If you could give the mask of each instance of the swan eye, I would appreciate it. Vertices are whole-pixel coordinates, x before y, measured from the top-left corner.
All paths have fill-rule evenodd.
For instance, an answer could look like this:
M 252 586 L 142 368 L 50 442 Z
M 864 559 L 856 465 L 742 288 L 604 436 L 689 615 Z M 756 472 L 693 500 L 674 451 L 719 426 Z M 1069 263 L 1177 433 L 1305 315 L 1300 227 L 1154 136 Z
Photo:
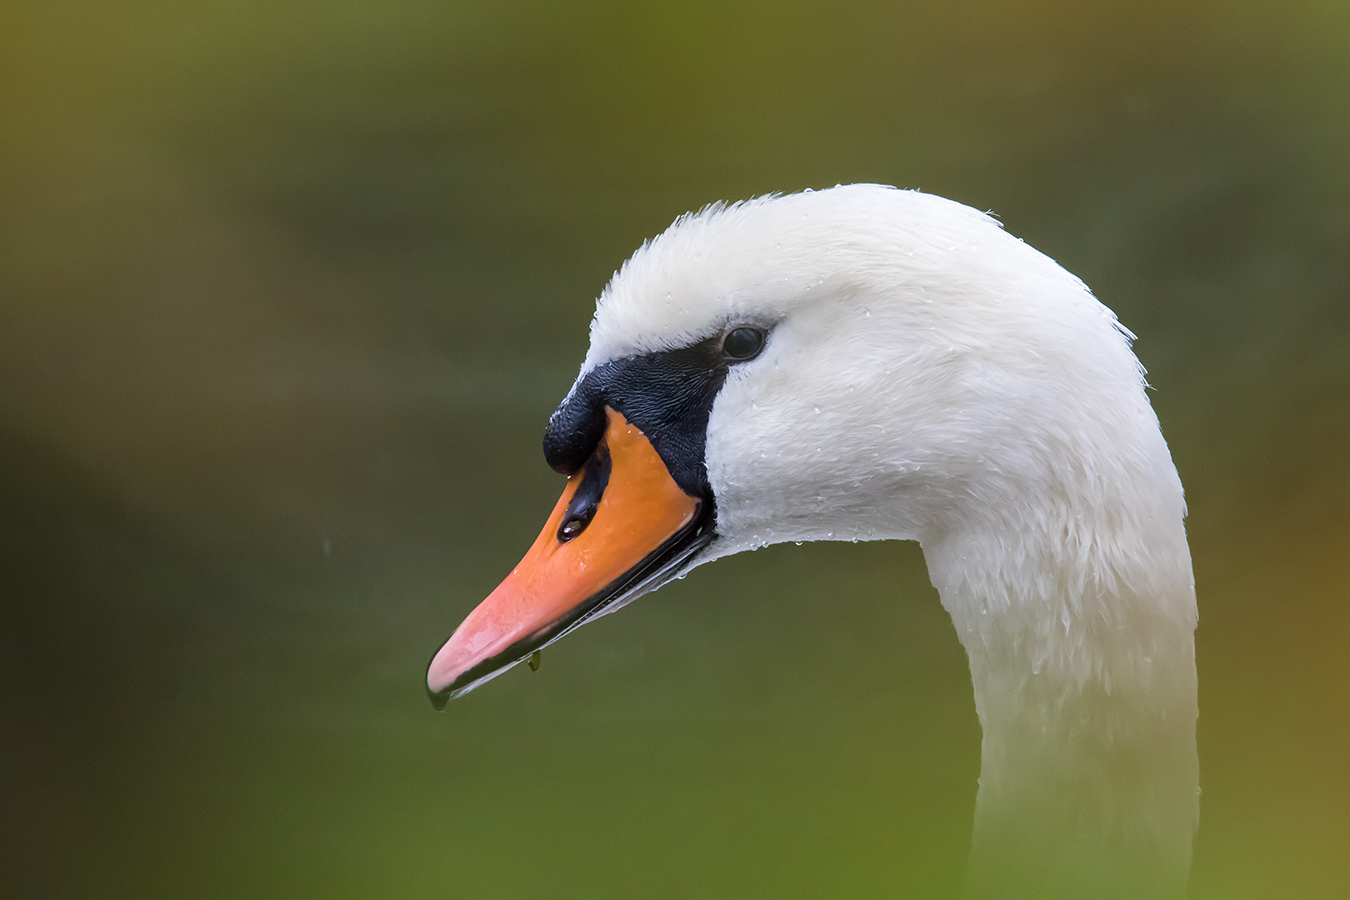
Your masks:
M 763 347 L 765 334 L 759 329 L 748 326 L 741 326 L 731 330 L 724 339 L 723 348 L 725 355 L 731 359 L 741 361 L 747 360 L 757 355 Z

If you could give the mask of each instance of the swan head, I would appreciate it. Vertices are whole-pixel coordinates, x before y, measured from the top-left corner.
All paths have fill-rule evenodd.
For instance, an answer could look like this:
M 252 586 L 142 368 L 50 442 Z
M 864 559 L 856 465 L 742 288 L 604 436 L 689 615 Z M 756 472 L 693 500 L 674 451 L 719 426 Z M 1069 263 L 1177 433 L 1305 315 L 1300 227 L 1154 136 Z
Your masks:
M 1125 331 L 1078 279 L 974 209 L 935 196 L 874 185 L 852 185 L 709 208 L 683 217 L 643 247 L 617 272 L 598 300 L 582 371 L 548 425 L 544 451 L 551 466 L 570 476 L 563 496 L 526 560 L 465 622 L 433 660 L 426 683 L 435 700 L 466 692 L 587 620 L 615 609 L 697 564 L 781 541 L 912 539 L 923 541 L 935 582 L 964 583 L 971 555 L 988 557 L 980 572 L 1026 563 L 1028 554 L 1108 552 L 1093 518 L 1181 517 L 1181 492 Z M 1035 545 L 1016 537 L 1027 532 L 1052 538 Z

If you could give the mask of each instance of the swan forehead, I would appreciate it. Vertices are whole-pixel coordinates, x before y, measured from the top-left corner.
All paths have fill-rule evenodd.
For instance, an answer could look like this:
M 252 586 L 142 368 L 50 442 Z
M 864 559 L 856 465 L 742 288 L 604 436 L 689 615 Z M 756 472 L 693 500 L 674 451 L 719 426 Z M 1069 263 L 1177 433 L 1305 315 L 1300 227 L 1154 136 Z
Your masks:
M 924 281 L 927 274 L 952 267 L 952 250 L 969 250 L 974 242 L 983 242 L 986 260 L 989 245 L 1005 242 L 1030 250 L 1003 232 L 995 220 L 964 205 L 928 194 L 875 185 L 848 185 L 827 190 L 760 198 L 730 205 L 715 205 L 682 217 L 660 235 L 643 245 L 612 279 L 599 298 L 591 329 L 591 346 L 582 372 L 614 359 L 688 346 L 740 321 L 774 324 L 799 307 L 831 293 L 837 297 L 873 287 Z

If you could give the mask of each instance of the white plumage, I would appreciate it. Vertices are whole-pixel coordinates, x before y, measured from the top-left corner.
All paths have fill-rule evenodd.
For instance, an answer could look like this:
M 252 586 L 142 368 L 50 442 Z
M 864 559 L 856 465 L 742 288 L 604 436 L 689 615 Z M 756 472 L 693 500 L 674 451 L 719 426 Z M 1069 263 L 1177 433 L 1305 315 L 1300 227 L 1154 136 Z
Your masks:
M 1181 488 L 1126 331 L 1078 279 L 974 209 L 930 195 L 871 185 L 855 185 L 714 207 L 682 218 L 639 250 L 614 277 L 598 301 L 583 373 L 614 358 L 689 345 L 741 322 L 766 326 L 771 334 L 760 357 L 733 368 L 712 407 L 705 452 L 719 539 L 699 562 L 780 541 L 910 539 L 921 542 L 931 576 L 969 657 L 984 751 L 968 889 L 975 895 L 1165 896 L 1183 893 L 1197 811 L 1195 602 Z

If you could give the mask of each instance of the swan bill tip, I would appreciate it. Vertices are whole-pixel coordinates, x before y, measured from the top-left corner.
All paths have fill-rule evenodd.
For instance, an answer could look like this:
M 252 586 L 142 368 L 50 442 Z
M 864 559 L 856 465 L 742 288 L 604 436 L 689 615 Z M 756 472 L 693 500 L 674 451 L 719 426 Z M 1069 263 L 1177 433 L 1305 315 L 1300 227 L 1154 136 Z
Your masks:
M 446 707 L 451 696 L 451 692 L 447 691 L 435 692 L 429 686 L 427 689 L 427 695 L 435 711 L 439 712 L 443 712 Z

